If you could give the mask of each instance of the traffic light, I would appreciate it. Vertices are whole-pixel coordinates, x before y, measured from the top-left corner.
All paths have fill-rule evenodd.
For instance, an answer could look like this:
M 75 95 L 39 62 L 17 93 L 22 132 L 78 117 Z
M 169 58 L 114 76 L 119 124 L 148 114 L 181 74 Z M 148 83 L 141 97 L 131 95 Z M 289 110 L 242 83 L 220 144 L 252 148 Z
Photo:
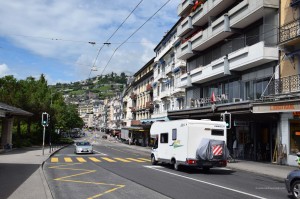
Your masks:
M 231 128 L 231 114 L 226 112 L 224 113 L 223 114 L 223 121 L 227 122 L 226 123 L 226 128 L 229 129 Z
M 42 115 L 42 125 L 44 126 L 48 126 L 48 114 L 45 112 L 43 112 Z

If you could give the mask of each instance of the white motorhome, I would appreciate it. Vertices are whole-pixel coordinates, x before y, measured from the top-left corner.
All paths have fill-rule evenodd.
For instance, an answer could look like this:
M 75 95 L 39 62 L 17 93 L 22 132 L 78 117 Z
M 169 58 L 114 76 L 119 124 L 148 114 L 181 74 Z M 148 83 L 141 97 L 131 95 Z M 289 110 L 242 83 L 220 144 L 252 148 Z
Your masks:
M 213 167 L 226 167 L 227 163 L 228 151 L 226 144 L 227 131 L 225 122 L 221 121 L 199 120 L 184 119 L 182 120 L 178 120 L 163 122 L 154 122 L 151 127 L 150 132 L 152 138 L 156 138 L 155 146 L 152 148 L 151 157 L 151 163 L 156 164 L 160 162 L 170 163 L 174 165 L 174 169 L 179 170 L 181 165 L 186 165 L 198 167 L 208 170 Z

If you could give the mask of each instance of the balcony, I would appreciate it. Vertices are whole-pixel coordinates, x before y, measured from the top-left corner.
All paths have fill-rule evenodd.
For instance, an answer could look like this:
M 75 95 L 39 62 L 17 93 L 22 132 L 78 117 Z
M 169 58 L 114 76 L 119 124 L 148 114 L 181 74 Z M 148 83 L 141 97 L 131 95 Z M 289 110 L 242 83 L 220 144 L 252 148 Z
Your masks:
M 236 1 L 234 0 L 207 0 L 203 5 L 199 7 L 192 13 L 191 12 L 192 24 L 194 26 L 202 26 L 208 22 L 208 17 L 211 16 L 216 16 L 222 12 L 225 9 L 231 5 Z
M 154 108 L 153 102 L 151 101 L 147 102 L 146 103 L 146 109 L 151 110 L 155 109 Z
M 294 43 L 294 39 L 298 38 L 300 35 L 300 19 L 298 19 L 290 23 L 284 25 L 279 28 L 279 44 L 284 44 L 282 43 L 288 44 L 292 44 Z
M 186 60 L 187 59 L 193 56 L 194 54 L 192 50 L 192 46 L 190 41 L 187 41 L 182 44 L 180 46 L 177 50 L 176 55 L 178 59 Z
M 190 39 L 192 46 L 192 50 L 197 51 L 202 51 L 211 46 L 223 40 L 234 33 L 231 32 L 231 28 L 240 29 L 244 28 L 248 26 L 252 23 L 263 17 L 267 14 L 273 11 L 272 9 L 263 9 L 267 7 L 270 8 L 279 8 L 279 3 L 275 0 L 266 0 L 256 1 L 244 0 L 233 8 L 228 11 L 228 13 L 212 22 L 211 26 L 204 30 L 199 32 Z M 217 6 L 216 9 L 220 9 Z M 219 1 L 218 2 L 222 4 L 223 4 Z M 202 21 L 198 22 L 198 24 Z
M 136 108 L 134 107 L 130 107 L 132 113 L 135 113 L 136 112 Z
M 175 64 L 174 68 L 178 68 L 179 66 L 179 68 L 184 67 L 186 67 L 186 61 L 180 60 L 179 60 L 175 62 Z
M 151 84 L 147 84 L 146 89 L 146 91 L 153 91 L 153 86 L 152 88 Z
M 205 50 L 207 48 L 223 40 L 234 33 L 226 31 L 228 28 L 227 26 L 226 28 L 225 17 L 226 16 L 221 16 L 210 25 L 207 29 L 200 31 L 196 34 L 190 39 L 192 47 L 192 50 L 199 51 Z
M 193 1 L 194 0 L 182 0 L 180 4 L 179 4 L 177 8 L 177 12 L 178 16 L 182 16 L 187 13 L 189 13 L 189 12 L 194 4 Z
M 229 67 L 228 65 L 230 71 L 242 71 L 253 68 L 262 64 L 268 63 L 278 59 L 278 51 L 277 47 L 265 47 L 264 42 L 260 42 L 258 43 L 241 49 L 229 54 L 228 57 Z M 208 65 L 194 69 L 194 70 L 190 71 L 191 77 L 191 83 L 202 83 L 211 81 L 220 78 L 224 76 L 224 70 L 225 66 L 224 61 L 223 57 L 213 61 Z M 185 74 L 180 77 L 181 79 L 180 88 L 186 88 L 187 82 L 187 74 Z
M 296 7 L 300 4 L 300 0 L 291 0 L 290 6 L 292 7 Z
M 299 95 L 300 92 L 300 74 L 296 75 L 295 75 L 272 80 L 267 88 L 267 90 L 268 96 L 265 96 L 265 98 L 269 98 L 273 96 L 280 96 L 289 95 L 296 96 L 295 94 L 298 93 Z M 298 94 L 298 98 L 299 96 Z
M 136 94 L 132 92 L 130 96 L 130 98 L 134 100 L 137 99 L 137 95 Z
M 236 6 L 229 11 L 228 13 L 230 20 L 230 24 L 231 28 L 244 28 L 261 18 L 262 18 L 270 13 L 275 11 L 272 9 L 264 9 L 267 8 L 271 8 L 278 9 L 279 7 L 279 1 L 277 0 L 261 0 L 257 1 L 249 0 L 244 0 Z
M 192 18 L 188 16 L 189 17 L 187 17 L 178 25 L 177 30 L 177 35 L 181 37 L 193 29 L 192 22 Z
M 131 126 L 140 126 L 141 124 L 140 120 L 132 120 L 131 122 Z
M 185 94 L 185 89 L 183 88 L 175 87 L 172 89 L 171 90 L 170 94 L 173 96 L 181 96 Z

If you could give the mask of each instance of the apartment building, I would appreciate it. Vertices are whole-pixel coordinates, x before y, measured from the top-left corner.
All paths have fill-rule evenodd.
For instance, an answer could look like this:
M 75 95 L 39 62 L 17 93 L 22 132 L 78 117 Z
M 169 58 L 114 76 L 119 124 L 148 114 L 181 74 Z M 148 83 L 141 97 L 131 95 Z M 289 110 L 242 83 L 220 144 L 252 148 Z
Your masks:
M 239 149 L 237 158 L 257 161 L 272 162 L 273 154 L 276 149 L 276 141 L 278 137 L 278 128 L 277 124 L 280 120 L 278 114 L 268 113 L 253 113 L 253 103 L 261 100 L 263 96 L 268 95 L 267 86 L 278 68 L 278 58 L 277 35 L 279 0 L 208 0 L 200 1 L 184 0 L 179 3 L 177 12 L 182 19 L 177 28 L 177 35 L 182 38 L 174 56 L 187 62 L 186 73 L 180 76 L 180 87 L 185 89 L 185 108 L 181 110 L 168 111 L 168 118 L 173 119 L 186 118 L 220 120 L 222 114 L 226 112 L 231 114 L 231 127 L 227 133 L 227 141 L 228 147 L 231 151 L 233 142 L 237 138 Z
M 129 93 L 130 100 L 130 104 L 125 105 L 130 108 L 132 118 L 130 124 L 130 128 L 126 128 L 130 131 L 130 137 L 133 143 L 143 146 L 147 146 L 151 144 L 150 134 L 149 132 L 151 123 L 148 121 L 151 117 L 153 110 L 153 90 L 152 86 L 153 80 L 153 72 L 154 58 L 150 59 L 140 70 L 135 73 L 133 77 L 134 77 L 133 81 L 130 86 L 132 88 L 127 91 L 132 91 Z
M 181 38 L 177 36 L 177 27 L 181 22 L 181 18 L 166 34 L 160 42 L 154 49 L 156 56 L 154 60 L 155 63 L 153 71 L 154 79 L 153 86 L 154 110 L 152 116 L 152 121 L 159 121 L 157 120 L 165 121 L 169 120 L 167 116 L 167 111 L 178 110 L 185 108 L 185 89 L 180 87 L 180 79 L 181 75 L 185 73 L 186 69 L 186 61 L 177 58 L 176 50 L 180 47 Z

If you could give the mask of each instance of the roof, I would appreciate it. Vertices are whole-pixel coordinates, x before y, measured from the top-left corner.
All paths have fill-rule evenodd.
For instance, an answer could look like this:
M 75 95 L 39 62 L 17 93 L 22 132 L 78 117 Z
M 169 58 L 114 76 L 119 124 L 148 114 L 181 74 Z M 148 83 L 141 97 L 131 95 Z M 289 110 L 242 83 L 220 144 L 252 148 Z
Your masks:
M 7 104 L 0 102 L 0 118 L 2 115 L 2 113 L 4 118 L 6 115 L 19 116 L 31 116 L 34 114 L 29 112 L 28 112 L 19 108 L 11 106 Z

